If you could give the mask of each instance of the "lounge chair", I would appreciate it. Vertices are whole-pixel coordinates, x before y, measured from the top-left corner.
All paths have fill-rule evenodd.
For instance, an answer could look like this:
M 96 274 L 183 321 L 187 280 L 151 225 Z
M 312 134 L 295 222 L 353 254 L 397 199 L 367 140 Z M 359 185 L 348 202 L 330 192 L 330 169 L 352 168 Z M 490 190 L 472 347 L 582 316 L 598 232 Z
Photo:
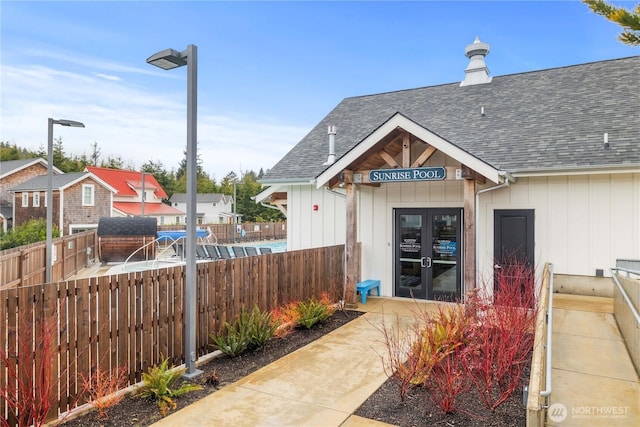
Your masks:
M 257 248 L 256 247 L 248 246 L 244 248 L 247 255 L 248 256 L 257 256 L 258 254 Z
M 196 258 L 199 259 L 208 259 L 209 257 L 207 252 L 202 244 L 197 244 L 196 247 Z
M 217 248 L 221 259 L 228 259 L 232 258 L 230 253 L 228 247 L 220 245 L 218 245 Z
M 204 244 L 205 248 L 207 252 L 209 259 L 215 260 L 219 260 L 220 256 L 217 250 L 215 245 L 209 244 Z
M 175 252 L 175 256 L 179 257 L 180 259 L 184 259 L 185 257 L 185 247 L 183 243 L 181 242 L 176 242 L 172 244 L 172 246 Z
M 240 258 L 245 257 L 247 256 L 243 248 L 238 246 L 233 246 L 232 248 L 235 258 Z
M 267 247 L 261 247 L 260 250 L 260 254 L 270 254 L 272 253 L 272 249 Z

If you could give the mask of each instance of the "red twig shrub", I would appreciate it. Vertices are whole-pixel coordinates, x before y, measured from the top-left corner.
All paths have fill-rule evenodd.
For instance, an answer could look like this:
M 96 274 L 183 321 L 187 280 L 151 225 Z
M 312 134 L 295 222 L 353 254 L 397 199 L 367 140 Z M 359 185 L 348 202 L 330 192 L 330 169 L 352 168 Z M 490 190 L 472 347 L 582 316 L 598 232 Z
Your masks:
M 91 398 L 94 407 L 98 408 L 98 419 L 107 419 L 106 410 L 120 402 L 124 397 L 124 393 L 117 393 L 128 385 L 128 371 L 126 367 L 118 367 L 111 371 L 101 370 L 98 365 L 92 375 L 88 378 L 81 374 L 81 378 L 84 389 L 86 389 Z
M 300 315 L 298 309 L 298 301 L 293 301 L 275 309 L 271 313 L 273 322 L 279 325 L 274 334 L 274 336 L 280 338 L 289 335 L 297 326 Z
M 40 426 L 44 424 L 53 406 L 52 400 L 57 391 L 57 379 L 52 378 L 53 374 L 52 364 L 56 361 L 55 346 L 55 332 L 57 328 L 53 321 L 35 321 L 32 310 L 27 309 L 22 311 L 18 319 L 17 343 L 15 349 L 11 346 L 5 350 L 5 344 L 0 345 L 0 369 L 4 369 L 6 374 L 6 387 L 0 387 L 0 398 L 4 400 L 8 411 L 8 418 L 0 413 L 0 426 Z
M 433 364 L 430 371 L 423 381 L 429 396 L 433 403 L 446 413 L 456 412 L 456 397 L 470 387 L 462 362 L 463 354 L 468 350 L 469 338 L 469 330 L 473 323 L 473 318 L 468 315 L 464 307 L 459 304 L 449 306 L 439 306 L 437 311 L 424 331 L 431 348 L 430 352 Z
M 474 296 L 478 319 L 473 330 L 473 345 L 463 359 L 470 378 L 487 408 L 494 410 L 511 396 L 520 383 L 524 369 L 533 346 L 535 321 L 537 313 L 537 302 L 535 297 L 534 272 L 532 268 L 522 263 L 512 262 L 496 275 L 496 288 L 493 298 L 493 304 L 483 301 L 477 301 L 477 296 Z
M 411 387 L 422 386 L 433 403 L 446 413 L 457 411 L 456 397 L 473 386 L 484 403 L 492 411 L 509 398 L 519 385 L 533 345 L 537 304 L 535 293 L 534 269 L 521 262 L 510 262 L 496 276 L 495 291 L 491 298 L 481 295 L 476 291 L 468 295 L 464 304 L 440 305 L 434 315 L 423 312 L 414 316 L 414 323 L 406 330 L 397 326 L 393 329 L 382 327 L 386 353 L 383 360 L 385 372 L 398 386 L 400 396 L 403 401 Z

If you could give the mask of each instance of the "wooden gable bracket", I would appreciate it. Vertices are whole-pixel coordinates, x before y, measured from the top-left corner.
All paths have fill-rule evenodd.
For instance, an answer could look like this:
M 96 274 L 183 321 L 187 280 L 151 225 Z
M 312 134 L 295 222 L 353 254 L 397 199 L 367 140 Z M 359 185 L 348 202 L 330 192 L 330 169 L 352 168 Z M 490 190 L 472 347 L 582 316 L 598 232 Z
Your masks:
M 378 154 L 390 167 L 394 168 L 398 168 L 401 166 L 396 161 L 388 152 L 383 149 L 383 150 L 379 151 Z
M 420 155 L 411 165 L 412 168 L 422 167 L 437 150 L 436 148 L 432 146 L 428 146 Z
M 473 180 L 477 183 L 480 184 L 485 184 L 486 182 L 486 178 L 482 175 L 473 170 L 465 165 L 462 165 L 462 173 L 461 177 L 464 179 Z

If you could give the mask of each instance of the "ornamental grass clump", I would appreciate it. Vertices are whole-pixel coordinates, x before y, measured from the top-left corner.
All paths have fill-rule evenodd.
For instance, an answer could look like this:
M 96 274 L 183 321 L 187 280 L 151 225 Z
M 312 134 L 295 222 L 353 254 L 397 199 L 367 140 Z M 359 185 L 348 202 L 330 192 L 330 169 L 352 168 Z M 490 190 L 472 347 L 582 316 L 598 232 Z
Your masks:
M 202 389 L 200 385 L 185 383 L 181 384 L 178 388 L 173 388 L 175 383 L 185 372 L 186 368 L 179 368 L 169 367 L 169 359 L 163 357 L 161 364 L 148 368 L 148 372 L 142 374 L 143 385 L 137 390 L 136 395 L 141 398 L 153 398 L 157 404 L 163 417 L 166 416 L 167 412 L 176 408 L 177 404 L 173 399 L 181 396 L 189 392 Z
M 299 303 L 297 309 L 299 316 L 297 324 L 308 329 L 330 317 L 334 313 L 335 309 L 332 305 L 327 294 L 323 294 L 319 300 L 314 298 Z
M 237 319 L 233 324 L 226 322 L 225 325 L 226 331 L 218 334 L 210 334 L 210 337 L 213 342 L 213 346 L 229 357 L 236 357 L 245 352 L 255 350 L 263 346 L 269 339 L 273 337 L 279 325 L 279 320 L 274 320 L 271 313 L 267 311 L 261 311 L 257 305 L 249 312 L 243 308 Z

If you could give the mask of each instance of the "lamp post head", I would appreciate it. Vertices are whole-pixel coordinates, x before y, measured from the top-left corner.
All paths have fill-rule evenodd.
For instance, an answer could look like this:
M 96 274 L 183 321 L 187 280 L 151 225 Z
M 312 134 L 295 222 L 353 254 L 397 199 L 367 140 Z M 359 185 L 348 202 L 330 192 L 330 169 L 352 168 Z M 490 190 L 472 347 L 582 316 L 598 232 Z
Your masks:
M 145 61 L 150 64 L 158 67 L 165 70 L 168 70 L 186 65 L 187 65 L 187 61 L 183 55 L 179 52 L 173 49 L 167 49 L 154 54 Z
M 79 127 L 83 128 L 86 126 L 81 122 L 71 120 L 61 119 L 59 120 L 53 120 L 53 124 L 55 124 L 68 127 Z

